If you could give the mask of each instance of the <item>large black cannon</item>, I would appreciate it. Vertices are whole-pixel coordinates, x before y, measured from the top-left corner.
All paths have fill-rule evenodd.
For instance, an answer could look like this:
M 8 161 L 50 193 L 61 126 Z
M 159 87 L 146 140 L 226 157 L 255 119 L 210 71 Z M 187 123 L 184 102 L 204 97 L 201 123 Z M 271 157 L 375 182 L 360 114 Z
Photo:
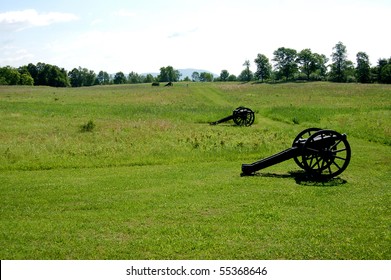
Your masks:
M 232 115 L 229 116 L 221 119 L 217 121 L 210 123 L 212 125 L 216 125 L 220 123 L 230 121 L 228 120 L 233 120 L 236 125 L 241 126 L 251 126 L 254 122 L 255 118 L 255 114 L 254 113 L 251 109 L 244 107 L 238 107 L 233 111 Z
M 297 135 L 293 142 L 292 147 L 269 157 L 250 164 L 242 164 L 242 175 L 250 175 L 257 171 L 293 158 L 299 167 L 303 168 L 306 172 L 315 177 L 327 179 L 334 177 L 342 173 L 347 167 L 350 161 L 351 155 L 351 150 L 345 134 L 341 134 L 332 130 L 324 130 L 317 128 L 308 128 Z

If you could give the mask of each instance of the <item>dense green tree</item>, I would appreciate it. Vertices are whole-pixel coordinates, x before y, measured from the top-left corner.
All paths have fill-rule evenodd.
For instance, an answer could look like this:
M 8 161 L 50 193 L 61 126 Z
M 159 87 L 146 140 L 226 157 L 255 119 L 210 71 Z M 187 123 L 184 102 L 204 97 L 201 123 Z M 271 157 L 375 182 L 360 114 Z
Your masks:
M 179 71 L 174 69 L 172 66 L 169 66 L 165 67 L 161 67 L 160 69 L 160 73 L 158 76 L 158 80 L 161 82 L 175 82 L 179 81 L 180 75 L 181 75 Z
M 348 61 L 346 71 L 346 75 L 347 79 L 346 82 L 357 82 L 356 75 L 356 70 L 353 62 L 349 60 Z
M 316 73 L 320 75 L 325 75 L 327 70 L 325 64 L 327 60 L 326 56 L 317 54 L 318 53 L 312 53 L 311 49 L 305 49 L 303 50 L 297 54 L 297 58 L 296 60 L 297 62 L 300 66 L 301 73 L 302 73 L 306 76 L 307 80 L 311 80 L 310 79 L 311 74 Z
M 388 64 L 381 68 L 380 75 L 380 82 L 383 83 L 391 84 L 391 63 L 388 63 Z
M 363 83 L 370 83 L 371 81 L 370 64 L 368 55 L 364 52 L 358 52 L 356 56 L 357 65 L 356 68 L 356 77 L 358 82 Z
M 200 81 L 200 76 L 199 72 L 196 71 L 192 73 L 192 80 L 193 82 L 197 82 Z
M 70 71 L 68 75 L 72 86 L 73 87 L 92 86 L 98 83 L 98 80 L 96 74 L 91 70 L 86 69 L 88 68 L 84 68 L 78 67 L 80 68 L 75 68 L 71 71 Z
M 83 81 L 82 74 L 79 69 L 75 68 L 68 73 L 68 74 L 70 81 L 71 86 L 74 87 L 81 87 L 83 85 Z
M 229 74 L 228 81 L 233 82 L 233 81 L 237 81 L 237 77 L 235 75 L 231 74 L 230 76 Z
M 57 87 L 65 87 L 69 85 L 68 80 L 67 73 L 65 69 L 61 69 L 57 66 L 47 65 L 45 66 L 47 77 L 47 84 L 48 86 Z
M 327 74 L 327 68 L 326 64 L 328 63 L 329 59 L 323 54 L 313 53 L 313 54 L 315 66 L 314 69 L 316 70 L 310 74 L 310 79 L 313 80 L 323 80 L 326 78 Z
M 213 74 L 206 72 L 201 72 L 200 75 L 200 81 L 203 82 L 212 82 L 213 80 Z
M 272 65 L 270 64 L 269 60 L 266 56 L 262 54 L 258 54 L 256 59 L 254 61 L 257 67 L 257 69 L 254 75 L 256 79 L 261 80 L 262 83 L 265 79 L 269 79 L 271 74 L 272 69 Z
M 137 73 L 132 71 L 132 72 L 129 73 L 128 77 L 128 81 L 131 85 L 132 84 L 142 83 L 143 81 L 142 77 Z
M 253 74 L 251 70 L 249 71 L 245 69 L 244 69 L 237 78 L 238 81 L 244 82 L 248 82 L 252 80 L 254 76 L 253 75 Z
M 240 81 L 244 82 L 248 82 L 252 80 L 253 76 L 253 74 L 251 70 L 250 69 L 250 61 L 248 60 L 246 60 L 243 65 L 245 68 L 241 73 L 238 78 Z
M 89 70 L 85 68 L 84 67 L 82 71 L 83 79 L 83 86 L 91 86 L 96 85 L 96 75 L 94 71 L 93 70 Z
M 220 74 L 220 81 L 224 81 L 223 82 L 227 81 L 229 76 L 229 72 L 226 70 L 222 70 Z
M 31 86 L 34 85 L 34 81 L 29 72 L 26 65 L 18 68 L 18 69 L 8 66 L 0 68 L 0 85 L 27 85 Z
M 27 66 L 19 67 L 18 69 L 8 66 L 6 67 L 0 68 L 0 84 L 13 85 L 34 85 L 34 81 L 27 69 Z
M 18 68 L 17 69 L 20 74 L 27 74 L 31 76 L 31 75 L 28 70 L 28 68 L 25 64 L 25 66 L 22 66 Z
M 34 85 L 34 81 L 30 74 L 28 73 L 23 73 L 22 75 L 21 73 L 20 80 L 19 84 L 21 85 L 25 85 L 32 86 Z
M 56 87 L 65 87 L 69 86 L 68 74 L 66 70 L 55 65 L 52 65 L 39 62 L 35 65 L 31 63 L 26 66 L 19 68 L 20 72 L 21 70 L 24 75 L 26 70 L 28 71 L 34 82 L 34 85 L 42 85 Z M 30 82 L 32 81 L 25 76 L 24 81 Z
M 113 80 L 114 84 L 125 84 L 127 81 L 126 77 L 123 72 L 117 72 L 115 75 Z
M 154 82 L 155 79 L 154 78 L 152 74 L 147 74 L 144 80 L 144 83 L 150 83 Z
M 49 64 L 39 62 L 38 64 L 37 62 L 37 67 L 38 73 L 37 80 L 35 80 L 35 85 L 43 85 L 57 87 L 67 86 L 67 82 L 66 71 L 62 72 L 60 68 L 58 66 L 54 66 Z
M 391 58 L 387 60 L 388 59 L 381 58 L 383 59 L 379 59 L 378 62 L 377 66 L 371 69 L 372 79 L 380 83 L 391 83 Z
M 349 70 L 351 73 L 351 69 L 353 65 L 353 63 L 347 59 L 347 52 L 346 47 L 342 42 L 338 42 L 333 49 L 332 57 L 332 61 L 330 73 L 330 77 L 331 81 L 338 82 L 346 82 L 348 78 Z
M 298 66 L 296 60 L 297 55 L 297 51 L 293 49 L 282 47 L 273 52 L 274 56 L 273 60 L 275 63 L 275 67 L 277 71 L 278 76 L 281 77 L 285 77 L 285 80 L 292 78 L 297 71 L 298 70 Z
M 104 85 L 106 85 L 110 84 L 111 81 L 110 76 L 107 72 L 103 71 L 99 71 L 99 72 L 96 79 L 97 79 L 97 84 Z
M 38 70 L 36 66 L 36 65 L 32 64 L 34 63 L 29 63 L 26 67 L 26 68 L 30 74 L 34 81 L 34 84 L 37 85 Z
M 35 85 L 48 85 L 48 73 L 49 67 L 44 63 L 38 62 L 36 65 L 36 77 L 32 77 L 34 78 Z
M 379 59 L 377 65 L 371 68 L 371 81 L 375 82 L 379 82 L 380 84 L 381 76 L 381 69 L 388 64 L 386 59 Z
M 12 67 L 8 66 L 0 68 L 0 84 L 5 85 L 16 85 L 20 84 L 20 76 L 21 76 L 18 70 Z
M 376 76 L 376 80 L 377 82 L 381 82 L 381 72 L 382 68 L 386 66 L 388 63 L 387 59 L 382 58 L 378 60 L 378 64 L 377 65 L 374 69 L 374 71 L 373 71 Z

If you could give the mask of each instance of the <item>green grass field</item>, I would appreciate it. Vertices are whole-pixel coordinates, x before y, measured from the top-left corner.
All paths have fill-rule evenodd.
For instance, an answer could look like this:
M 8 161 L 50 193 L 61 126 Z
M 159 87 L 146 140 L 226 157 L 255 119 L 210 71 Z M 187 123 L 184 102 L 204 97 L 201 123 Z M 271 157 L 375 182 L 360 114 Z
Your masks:
M 179 83 L 170 88 L 145 85 L 101 86 L 86 88 L 0 87 L 0 235 L 0 259 L 312 259 L 391 259 L 391 85 L 335 84 L 331 83 L 261 84 L 213 83 Z M 257 176 L 241 177 L 241 163 L 250 163 L 290 147 L 297 134 L 307 127 L 322 127 L 346 133 L 353 152 L 350 164 L 341 175 L 328 182 L 309 181 L 292 159 L 258 172 Z M 237 106 L 247 106 L 256 112 L 256 120 L 252 127 L 237 127 L 230 122 L 210 127 L 209 122 L 228 116 Z

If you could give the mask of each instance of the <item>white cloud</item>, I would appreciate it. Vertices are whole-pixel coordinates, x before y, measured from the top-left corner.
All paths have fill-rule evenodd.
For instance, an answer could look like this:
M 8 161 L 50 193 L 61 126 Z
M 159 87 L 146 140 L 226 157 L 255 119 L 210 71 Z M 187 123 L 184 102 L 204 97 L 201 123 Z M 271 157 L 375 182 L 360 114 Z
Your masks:
M 94 19 L 90 24 L 90 26 L 96 26 L 104 22 L 103 21 L 102 19 Z
M 186 30 L 174 32 L 168 35 L 168 39 L 169 38 L 184 37 L 192 33 L 194 33 L 198 31 L 198 27 L 188 30 Z
M 134 12 L 126 10 L 120 10 L 115 12 L 111 15 L 121 17 L 127 17 L 132 18 L 136 16 L 137 14 Z
M 21 48 L 20 48 L 13 46 L 7 46 L 7 45 L 1 48 L 0 49 L 0 65 L 11 65 L 21 63 L 19 62 L 26 63 L 30 61 L 30 60 L 34 58 L 34 55 L 29 52 L 28 50 Z
M 56 23 L 73 21 L 79 19 L 76 15 L 69 13 L 50 12 L 48 13 L 39 13 L 33 9 L 26 9 L 28 10 L 16 11 L 12 11 L 0 13 L 0 25 L 1 29 L 21 31 L 22 30 L 33 27 L 46 26 Z

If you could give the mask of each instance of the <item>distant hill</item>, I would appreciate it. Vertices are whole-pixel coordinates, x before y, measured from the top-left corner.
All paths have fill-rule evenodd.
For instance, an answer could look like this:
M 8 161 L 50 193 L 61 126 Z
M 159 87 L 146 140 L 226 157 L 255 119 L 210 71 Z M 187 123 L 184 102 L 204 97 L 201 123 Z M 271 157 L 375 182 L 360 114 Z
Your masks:
M 191 79 L 193 72 L 197 72 L 200 73 L 205 72 L 210 73 L 215 77 L 216 77 L 220 76 L 210 71 L 206 70 L 198 69 L 188 68 L 186 69 L 175 69 L 178 70 L 181 74 L 181 75 L 180 79 L 184 79 L 184 78 L 188 77 Z M 144 73 L 140 74 L 146 76 L 144 75 L 150 74 L 155 77 L 156 77 L 160 74 L 159 73 L 155 73 L 149 72 L 151 73 Z

